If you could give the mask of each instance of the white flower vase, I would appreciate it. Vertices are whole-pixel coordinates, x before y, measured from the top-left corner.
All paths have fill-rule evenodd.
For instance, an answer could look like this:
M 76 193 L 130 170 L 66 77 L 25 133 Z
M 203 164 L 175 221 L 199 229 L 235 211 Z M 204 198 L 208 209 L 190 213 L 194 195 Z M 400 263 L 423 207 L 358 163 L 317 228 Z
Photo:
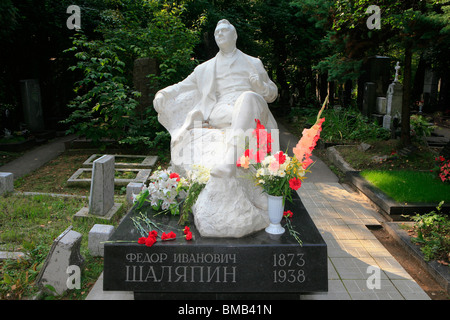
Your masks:
M 283 234 L 285 230 L 280 223 L 283 217 L 284 207 L 284 201 L 282 196 L 275 196 L 267 195 L 268 199 L 268 211 L 270 224 L 265 230 L 267 233 L 276 235 Z

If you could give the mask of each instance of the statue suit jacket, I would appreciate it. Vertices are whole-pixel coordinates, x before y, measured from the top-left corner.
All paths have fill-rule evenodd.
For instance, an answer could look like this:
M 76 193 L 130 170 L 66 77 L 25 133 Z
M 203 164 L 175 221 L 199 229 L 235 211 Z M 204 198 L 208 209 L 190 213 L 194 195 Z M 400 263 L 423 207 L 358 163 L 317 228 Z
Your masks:
M 178 95 L 187 91 L 197 91 L 198 100 L 196 104 L 193 108 L 201 111 L 203 115 L 204 120 L 207 120 L 213 107 L 216 103 L 216 67 L 217 55 L 222 54 L 219 52 L 215 57 L 197 66 L 191 74 L 185 80 L 159 91 L 170 98 L 176 98 Z M 245 54 L 238 49 L 233 58 L 236 61 L 240 59 L 239 63 L 243 65 L 248 71 L 249 75 L 257 73 L 262 81 L 266 84 L 266 89 L 262 92 L 256 92 L 262 95 L 266 102 L 271 103 L 277 98 L 278 90 L 276 86 L 270 79 L 260 59 Z

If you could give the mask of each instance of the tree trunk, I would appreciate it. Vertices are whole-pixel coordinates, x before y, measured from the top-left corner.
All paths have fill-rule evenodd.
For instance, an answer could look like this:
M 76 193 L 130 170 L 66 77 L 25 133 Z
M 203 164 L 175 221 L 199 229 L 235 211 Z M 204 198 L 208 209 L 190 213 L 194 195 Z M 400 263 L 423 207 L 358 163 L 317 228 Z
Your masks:
M 411 96 L 411 92 L 412 56 L 412 44 L 409 40 L 405 40 L 405 46 L 404 69 L 403 94 L 402 104 L 401 129 L 401 143 L 405 146 L 411 145 L 410 128 L 410 114 Z

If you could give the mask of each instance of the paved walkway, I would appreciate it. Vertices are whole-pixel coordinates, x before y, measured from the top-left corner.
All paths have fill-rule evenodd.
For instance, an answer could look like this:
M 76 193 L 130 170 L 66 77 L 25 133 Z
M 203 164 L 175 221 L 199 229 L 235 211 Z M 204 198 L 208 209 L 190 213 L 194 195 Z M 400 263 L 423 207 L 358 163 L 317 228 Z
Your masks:
M 328 256 L 328 269 L 329 289 L 327 293 L 317 294 L 301 295 L 301 299 L 320 300 L 324 299 L 343 300 L 406 300 L 431 299 L 376 238 L 366 226 L 378 226 L 383 219 L 380 214 L 373 209 L 368 202 L 363 200 L 355 193 L 339 183 L 335 174 L 319 159 L 312 157 L 316 162 L 312 168 L 311 172 L 298 191 L 301 200 L 321 234 L 327 244 Z M 283 151 L 288 146 L 294 146 L 297 142 L 298 138 L 289 133 L 284 127 L 280 125 L 280 147 Z M 378 275 L 380 282 L 375 281 Z
M 49 142 L 43 145 L 35 147 L 20 157 L 0 167 L 0 172 L 9 172 L 14 174 L 14 179 L 17 179 L 26 175 L 41 167 L 41 166 L 57 157 L 65 151 L 65 142 L 75 139 L 77 137 L 74 135 L 69 135 L 50 140 Z
M 320 159 L 313 158 L 317 161 L 309 177 L 298 191 L 303 203 L 327 244 L 328 248 L 328 269 L 329 291 L 324 293 L 301 295 L 300 299 L 319 300 L 327 299 L 340 300 L 382 299 L 407 300 L 431 299 L 427 295 L 395 259 L 373 235 L 365 225 L 378 225 L 383 218 L 366 202 L 362 200 L 344 186 L 338 183 L 338 179 L 334 174 Z M 20 158 L 0 168 L 1 172 L 13 172 L 16 176 L 21 176 L 37 168 L 46 162 L 57 156 L 62 152 L 61 145 L 69 137 L 54 140 L 44 146 L 32 150 Z M 88 300 L 134 299 L 131 292 L 103 292 L 102 287 L 102 275 L 86 299 Z M 297 139 L 280 125 L 280 148 L 285 151 L 287 146 L 291 148 L 297 143 Z
M 303 203 L 327 244 L 329 291 L 323 294 L 302 295 L 301 299 L 320 300 L 324 299 L 343 300 L 429 300 L 430 298 L 376 238 L 366 226 L 379 225 L 379 214 L 366 203 L 360 201 L 340 184 L 331 182 L 319 182 L 315 183 L 304 183 L 298 191 Z

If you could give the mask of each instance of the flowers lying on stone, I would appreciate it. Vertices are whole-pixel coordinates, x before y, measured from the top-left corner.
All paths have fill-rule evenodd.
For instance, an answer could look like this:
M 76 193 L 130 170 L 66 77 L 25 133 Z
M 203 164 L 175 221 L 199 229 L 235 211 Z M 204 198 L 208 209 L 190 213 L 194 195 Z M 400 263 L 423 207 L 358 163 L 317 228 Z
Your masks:
M 149 232 L 147 237 L 141 237 L 138 239 L 138 243 L 141 244 L 145 244 L 145 245 L 150 247 L 154 245 L 157 241 L 158 239 L 158 234 L 156 230 L 153 230 Z M 176 240 L 177 236 L 174 232 L 171 231 L 167 233 L 163 232 L 161 236 L 161 241 L 167 241 Z M 192 233 L 189 229 L 189 227 L 185 227 L 184 232 L 184 238 L 188 241 L 192 240 L 193 236 L 192 237 Z
M 134 197 L 134 202 L 137 202 L 137 209 L 141 208 L 145 201 L 150 202 L 154 211 L 165 211 L 169 212 L 173 215 L 180 215 L 179 202 L 186 197 L 189 186 L 188 182 L 185 178 L 181 178 L 179 174 L 168 170 L 161 170 L 159 167 L 150 177 L 148 186 L 144 186 L 139 194 Z
M 295 229 L 292 224 L 293 212 L 289 210 L 283 212 L 283 216 L 285 219 L 286 224 L 285 225 L 288 230 L 290 235 L 295 239 L 300 246 L 304 245 L 300 237 L 300 233 L 297 231 Z
M 185 239 L 189 241 L 192 240 L 193 236 L 192 237 L 192 232 L 191 232 L 189 227 L 187 226 L 186 226 L 183 231 L 184 231 L 185 237 Z
M 157 240 L 157 233 L 154 229 L 153 231 L 149 232 L 147 237 L 141 237 L 138 239 L 138 243 L 140 244 L 144 244 L 147 246 L 151 247 Z
M 164 231 L 161 237 L 161 240 L 165 241 L 168 240 L 172 240 L 176 239 L 176 235 L 175 233 L 171 231 L 172 232 L 167 233 L 167 235 Z
M 285 211 L 284 210 L 283 217 L 288 218 L 292 218 L 293 216 L 293 212 L 289 210 Z
M 253 137 L 256 138 L 256 150 L 250 147 L 246 149 L 241 157 L 239 157 L 236 163 L 237 167 L 248 169 L 252 166 L 255 170 L 254 177 L 257 185 L 261 186 L 267 194 L 274 196 L 281 196 L 290 198 L 292 190 L 299 190 L 306 173 L 313 162 L 311 159 L 312 153 L 320 137 L 320 135 L 325 118 L 319 118 L 325 107 L 327 98 L 318 114 L 316 122 L 310 129 L 304 129 L 301 139 L 293 149 L 294 157 L 291 157 L 282 151 L 272 154 L 272 137 L 261 123 L 259 119 L 255 119 L 256 124 L 256 128 L 252 133 Z

